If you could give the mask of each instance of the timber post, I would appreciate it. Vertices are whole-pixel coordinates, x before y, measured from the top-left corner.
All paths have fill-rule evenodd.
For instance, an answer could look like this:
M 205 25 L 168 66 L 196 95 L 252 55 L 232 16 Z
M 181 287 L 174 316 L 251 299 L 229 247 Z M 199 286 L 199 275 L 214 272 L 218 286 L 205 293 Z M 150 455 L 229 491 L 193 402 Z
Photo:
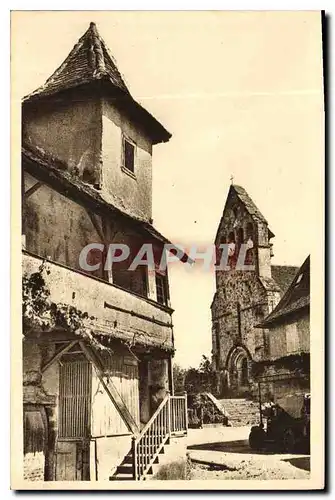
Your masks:
M 133 479 L 136 481 L 138 479 L 137 470 L 138 459 L 137 452 L 137 448 L 136 437 L 134 436 L 132 436 L 132 443 L 131 447 L 132 451 L 133 469 Z
M 185 429 L 187 435 L 188 429 L 188 412 L 187 397 L 187 393 L 188 392 L 184 391 L 184 396 L 185 402 L 184 402 L 185 420 Z

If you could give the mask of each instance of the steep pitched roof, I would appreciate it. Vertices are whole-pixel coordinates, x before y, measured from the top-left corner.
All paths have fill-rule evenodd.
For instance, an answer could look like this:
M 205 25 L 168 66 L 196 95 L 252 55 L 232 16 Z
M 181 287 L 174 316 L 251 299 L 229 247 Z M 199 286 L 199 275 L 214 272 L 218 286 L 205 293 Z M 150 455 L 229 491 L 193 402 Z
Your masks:
M 233 184 L 231 184 L 227 197 L 223 213 L 224 215 L 229 199 L 234 195 L 239 199 L 255 222 L 262 222 L 268 224 L 267 220 L 260 211 L 249 195 L 243 187 Z M 221 225 L 223 220 L 223 215 L 222 215 L 219 226 L 216 233 L 215 242 L 216 242 L 219 234 Z M 269 238 L 271 238 L 275 236 L 273 232 L 268 228 Z
M 296 275 L 290 286 L 280 301 L 275 308 L 265 319 L 259 326 L 263 328 L 272 327 L 275 323 L 284 322 L 288 315 L 308 308 L 310 303 L 310 257 L 308 256 L 305 261 L 296 274 Z
M 262 222 L 267 223 L 267 221 L 244 188 L 240 186 L 232 184 L 229 190 L 235 192 L 237 196 L 244 205 L 246 209 L 253 218 Z M 229 197 L 230 192 L 227 196 Z
M 133 99 L 122 76 L 117 67 L 116 62 L 110 53 L 105 43 L 98 32 L 95 23 L 91 22 L 89 28 L 76 44 L 68 56 L 61 65 L 46 81 L 42 86 L 23 98 L 23 104 L 27 104 L 80 86 L 94 83 L 98 81 L 106 82 L 110 89 L 118 92 L 118 96 L 123 99 L 123 106 L 127 106 L 132 111 L 132 115 L 148 127 L 154 139 L 154 143 L 169 141 L 171 134 L 152 115 Z
M 295 266 L 273 265 L 272 264 L 271 269 L 272 277 L 278 285 L 280 289 L 282 296 L 286 292 L 293 280 L 295 276 L 298 271 L 299 267 Z
M 76 44 L 68 56 L 61 65 L 46 81 L 43 85 L 24 98 L 24 100 L 29 100 L 35 97 L 40 97 L 53 94 L 67 89 L 105 77 L 108 77 L 113 85 L 126 93 L 130 94 L 128 89 L 119 71 L 113 58 L 110 54 L 104 42 L 98 32 L 95 23 L 91 22 L 89 28 Z

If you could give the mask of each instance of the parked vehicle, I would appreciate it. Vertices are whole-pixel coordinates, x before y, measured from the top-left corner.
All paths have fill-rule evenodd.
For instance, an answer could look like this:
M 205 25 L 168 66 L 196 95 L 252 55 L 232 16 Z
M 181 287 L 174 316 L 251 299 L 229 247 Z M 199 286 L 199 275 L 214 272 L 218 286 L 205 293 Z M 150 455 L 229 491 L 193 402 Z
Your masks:
M 262 402 L 260 397 L 260 424 L 252 427 L 249 436 L 249 444 L 251 449 L 256 450 L 270 450 L 291 453 L 299 451 L 305 453 L 309 453 L 310 431 L 310 394 L 295 392 L 276 399 L 276 401 Z

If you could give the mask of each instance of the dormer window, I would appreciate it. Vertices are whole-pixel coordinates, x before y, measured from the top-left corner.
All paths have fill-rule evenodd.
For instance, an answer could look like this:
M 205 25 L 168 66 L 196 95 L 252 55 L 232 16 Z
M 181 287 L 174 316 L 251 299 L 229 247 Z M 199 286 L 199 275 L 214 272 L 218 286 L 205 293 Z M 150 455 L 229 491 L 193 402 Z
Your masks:
M 135 154 L 135 144 L 127 138 L 123 136 L 123 150 L 122 154 L 123 158 L 123 167 L 128 171 L 134 174 Z

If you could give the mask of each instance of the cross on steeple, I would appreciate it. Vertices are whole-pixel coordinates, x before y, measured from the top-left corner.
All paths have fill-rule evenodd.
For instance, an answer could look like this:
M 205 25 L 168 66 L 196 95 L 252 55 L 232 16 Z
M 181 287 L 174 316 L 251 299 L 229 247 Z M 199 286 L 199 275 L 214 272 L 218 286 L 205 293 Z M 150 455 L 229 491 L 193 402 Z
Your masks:
M 234 177 L 232 174 L 230 178 L 231 184 L 232 186 L 234 183 Z

